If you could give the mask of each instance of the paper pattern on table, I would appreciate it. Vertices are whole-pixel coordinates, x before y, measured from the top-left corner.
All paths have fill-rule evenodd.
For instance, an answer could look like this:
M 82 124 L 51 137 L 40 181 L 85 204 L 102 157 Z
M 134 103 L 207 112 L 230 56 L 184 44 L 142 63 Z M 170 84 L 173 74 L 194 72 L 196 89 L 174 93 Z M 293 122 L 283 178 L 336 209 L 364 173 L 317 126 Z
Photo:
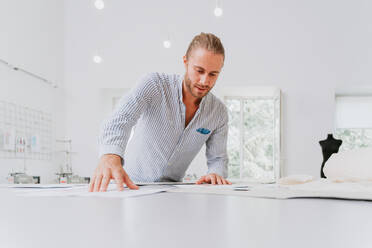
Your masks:
M 240 187 L 241 189 L 242 185 L 233 185 L 229 188 L 225 186 L 220 186 L 212 187 L 214 186 L 205 187 L 204 185 L 184 186 L 174 186 L 176 187 L 169 192 L 188 193 L 215 194 L 224 195 L 229 195 L 264 198 L 284 199 L 301 198 L 329 198 L 357 200 L 372 200 L 372 182 L 356 183 L 337 183 L 322 179 L 319 180 L 297 185 L 286 185 L 286 186 L 275 184 L 250 184 L 246 185 L 248 190 L 235 190 Z
M 1 191 L 8 194 L 24 196 L 81 197 L 96 197 L 119 198 L 135 197 L 163 192 L 182 193 L 209 194 L 227 195 L 251 197 L 280 199 L 303 198 L 331 198 L 357 200 L 365 200 L 372 201 L 372 182 L 346 183 L 338 183 L 322 179 L 320 180 L 297 185 L 262 184 L 252 183 L 241 183 L 229 185 L 211 185 L 207 184 L 197 185 L 184 184 L 178 185 L 154 185 L 140 186 L 140 190 L 130 190 L 126 188 L 122 191 L 118 191 L 115 184 L 110 184 L 108 188 L 107 192 L 88 192 L 88 185 L 68 185 L 72 187 L 53 188 L 50 184 L 37 188 L 8 188 L 2 187 Z
M 70 188 L 52 189 L 37 189 L 17 190 L 15 194 L 22 196 L 41 196 L 64 197 L 95 197 L 118 198 L 125 198 L 153 194 L 168 191 L 172 186 L 142 186 L 137 190 L 131 190 L 126 188 L 122 191 L 118 191 L 115 184 L 110 184 L 106 192 L 88 192 L 88 185 L 81 187 Z

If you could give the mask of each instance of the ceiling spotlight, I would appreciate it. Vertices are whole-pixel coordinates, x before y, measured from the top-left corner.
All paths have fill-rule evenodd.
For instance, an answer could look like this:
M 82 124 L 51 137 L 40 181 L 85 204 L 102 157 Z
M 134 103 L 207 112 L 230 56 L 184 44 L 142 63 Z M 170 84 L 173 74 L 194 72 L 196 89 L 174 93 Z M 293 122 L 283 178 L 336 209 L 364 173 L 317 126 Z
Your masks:
M 216 7 L 214 10 L 214 14 L 217 18 L 218 17 L 222 16 L 223 12 L 223 9 L 219 7 Z
M 98 10 L 102 10 L 105 6 L 105 4 L 103 0 L 96 0 L 94 4 L 95 6 Z
M 93 61 L 98 64 L 102 62 L 102 57 L 101 57 L 97 55 L 93 56 Z
M 171 43 L 170 40 L 166 40 L 163 42 L 163 46 L 166 48 L 170 48 L 171 47 Z

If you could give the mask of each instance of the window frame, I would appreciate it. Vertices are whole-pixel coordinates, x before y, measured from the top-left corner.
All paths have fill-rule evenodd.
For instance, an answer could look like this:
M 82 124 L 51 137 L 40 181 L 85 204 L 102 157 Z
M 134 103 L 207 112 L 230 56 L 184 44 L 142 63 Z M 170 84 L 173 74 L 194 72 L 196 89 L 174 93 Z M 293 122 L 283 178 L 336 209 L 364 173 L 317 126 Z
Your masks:
M 274 146 L 273 153 L 274 181 L 266 181 L 254 179 L 252 178 L 248 179 L 242 177 L 242 171 L 244 160 L 244 142 L 243 127 L 244 115 L 243 111 L 240 111 L 240 135 L 239 139 L 240 145 L 240 158 L 239 179 L 231 178 L 227 178 L 231 181 L 251 181 L 263 183 L 270 183 L 277 182 L 281 176 L 282 172 L 282 96 L 281 91 L 279 88 L 267 86 L 267 87 L 249 87 L 234 87 L 222 88 L 213 93 L 216 95 L 226 104 L 226 100 L 230 100 L 232 99 L 240 101 L 240 107 L 243 108 L 243 104 L 244 100 L 258 100 L 262 99 L 273 100 L 278 103 L 279 107 L 274 105 L 274 117 L 273 122 L 274 130 L 273 134 Z M 279 118 L 277 125 L 275 122 L 276 120 L 275 115 Z
M 364 118 L 368 113 L 359 112 L 363 116 L 360 120 L 355 122 L 355 116 L 352 116 L 354 122 L 344 121 L 346 120 L 344 116 L 342 116 L 342 109 L 345 110 L 346 102 L 354 101 L 351 105 L 356 105 L 365 103 L 368 106 L 363 108 L 368 110 L 368 107 L 371 103 L 372 97 L 371 93 L 342 93 L 335 93 L 335 103 L 334 130 L 335 138 L 340 139 L 344 142 L 343 143 L 340 148 L 340 151 L 345 151 L 357 149 L 365 147 L 372 147 L 366 144 L 370 142 L 366 142 L 367 136 L 365 133 L 372 130 L 372 126 L 371 121 Z M 349 143 L 347 141 L 342 134 L 346 130 L 352 132 L 360 132 L 360 137 L 363 144 L 358 144 L 357 142 Z M 343 114 L 347 116 L 350 112 L 350 107 L 347 107 L 345 113 Z M 357 136 L 349 136 L 355 138 Z M 340 106 L 337 105 L 340 104 Z

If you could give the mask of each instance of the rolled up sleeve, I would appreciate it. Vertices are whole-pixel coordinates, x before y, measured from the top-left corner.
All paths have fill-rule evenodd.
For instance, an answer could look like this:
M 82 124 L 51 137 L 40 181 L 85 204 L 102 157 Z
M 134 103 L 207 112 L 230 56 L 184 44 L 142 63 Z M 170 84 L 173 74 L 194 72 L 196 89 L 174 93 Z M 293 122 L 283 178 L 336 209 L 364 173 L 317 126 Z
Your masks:
M 156 74 L 151 73 L 143 77 L 137 85 L 125 96 L 121 100 L 112 115 L 103 123 L 101 132 L 98 140 L 99 148 L 99 155 L 100 157 L 105 154 L 115 154 L 119 156 L 123 159 L 124 157 L 124 152 L 133 127 L 137 122 L 141 115 L 149 106 L 154 97 L 158 95 L 159 91 L 156 82 Z

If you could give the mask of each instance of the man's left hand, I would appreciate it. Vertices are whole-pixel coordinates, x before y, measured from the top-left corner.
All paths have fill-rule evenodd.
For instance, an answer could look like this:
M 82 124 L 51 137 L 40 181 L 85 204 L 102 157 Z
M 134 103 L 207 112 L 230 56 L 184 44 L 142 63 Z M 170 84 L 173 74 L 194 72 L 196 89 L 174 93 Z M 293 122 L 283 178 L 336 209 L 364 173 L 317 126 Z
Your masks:
M 217 174 L 213 173 L 206 175 L 201 177 L 196 183 L 197 184 L 207 183 L 215 185 L 216 184 L 220 184 L 218 185 L 225 184 L 230 184 L 232 183 L 228 181 L 222 177 Z

